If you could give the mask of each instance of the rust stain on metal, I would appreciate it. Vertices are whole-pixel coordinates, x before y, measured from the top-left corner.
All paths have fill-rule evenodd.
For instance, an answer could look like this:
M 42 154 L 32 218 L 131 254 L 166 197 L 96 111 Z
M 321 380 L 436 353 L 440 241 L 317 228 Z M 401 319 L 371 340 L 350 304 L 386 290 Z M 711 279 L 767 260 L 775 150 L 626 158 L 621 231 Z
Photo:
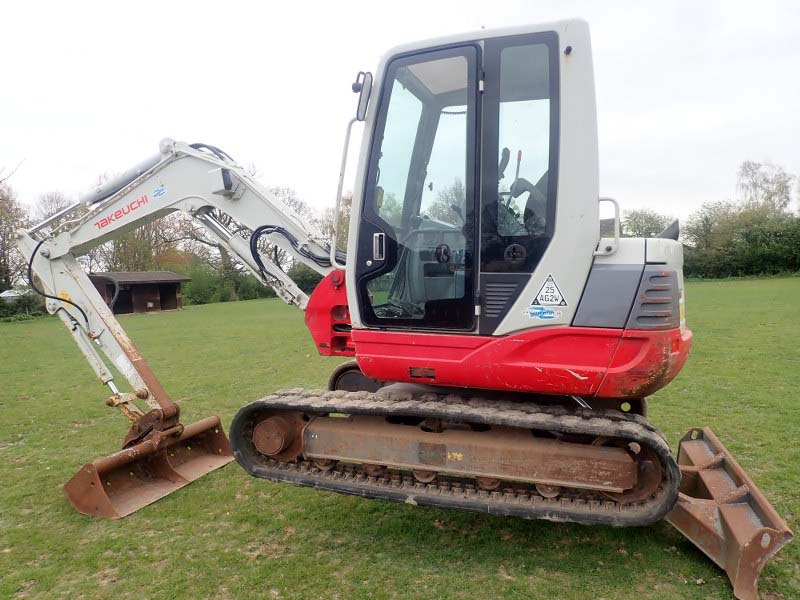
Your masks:
M 262 421 L 255 426 L 253 434 L 253 442 L 256 448 L 262 453 L 268 456 L 275 456 L 287 447 L 294 439 L 294 430 L 290 427 L 289 423 L 285 418 L 278 416 L 273 416 Z
M 498 479 L 489 478 L 485 477 L 477 477 L 475 480 L 478 487 L 483 490 L 490 491 L 495 490 L 500 487 L 501 481 Z
M 301 413 L 287 412 L 278 415 L 268 415 L 256 424 L 253 431 L 253 444 L 259 452 L 276 460 L 289 461 L 297 457 L 302 453 L 303 447 L 302 431 L 306 424 Z
M 416 469 L 411 472 L 413 476 L 419 483 L 428 483 L 433 482 L 436 478 L 438 472 L 426 470 Z
M 666 519 L 721 568 L 725 570 L 733 585 L 735 596 L 741 600 L 758 600 L 757 586 L 760 573 L 768 559 L 793 538 L 792 532 L 763 494 L 709 428 L 690 430 L 680 441 L 678 461 L 682 476 L 678 503 Z
M 369 476 L 374 477 L 382 477 L 387 474 L 387 469 L 385 465 L 381 465 L 375 464 L 367 463 L 363 465 L 364 472 Z
M 595 446 L 534 437 L 527 431 L 504 427 L 481 431 L 450 429 L 434 432 L 418 427 L 390 423 L 380 417 L 354 415 L 347 419 L 316 417 L 306 427 L 303 433 L 302 455 L 308 459 L 324 459 L 394 467 L 426 472 L 436 471 L 481 478 L 485 483 L 503 480 L 512 480 L 616 493 L 634 490 L 637 484 L 637 462 L 625 448 Z
M 231 448 L 218 417 L 213 416 L 185 427 L 181 425 L 162 431 L 151 432 L 148 437 L 131 446 L 111 455 L 85 464 L 63 488 L 73 507 L 83 514 L 96 517 L 116 519 L 124 517 L 233 460 Z
M 116 394 L 105 403 L 118 409 L 133 422 L 124 439 L 122 451 L 86 464 L 65 486 L 65 491 L 71 503 L 80 513 L 103 518 L 121 518 L 233 460 L 233 454 L 218 417 L 211 417 L 187 426 L 180 423 L 180 407 L 175 404 L 128 337 L 110 313 L 101 310 L 98 315 L 144 384 L 132 393 Z M 143 400 L 151 410 L 144 414 L 135 403 Z

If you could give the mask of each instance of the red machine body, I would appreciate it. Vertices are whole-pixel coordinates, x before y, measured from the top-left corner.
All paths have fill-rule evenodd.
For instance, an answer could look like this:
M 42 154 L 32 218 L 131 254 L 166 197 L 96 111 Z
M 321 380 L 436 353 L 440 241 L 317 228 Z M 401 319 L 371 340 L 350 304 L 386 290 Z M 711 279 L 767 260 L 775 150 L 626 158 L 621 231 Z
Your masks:
M 343 273 L 335 270 L 321 281 L 310 298 L 305 321 L 322 355 L 355 356 L 361 370 L 368 377 L 382 381 L 409 382 L 447 386 L 546 394 L 609 398 L 642 398 L 667 385 L 683 367 L 691 347 L 692 335 L 688 329 L 646 330 L 560 326 L 537 328 L 506 336 L 488 336 L 387 331 L 368 329 L 351 330 Z
M 310 297 L 305 312 L 305 321 L 320 354 L 327 356 L 355 356 L 355 348 L 353 344 L 351 333 L 351 324 L 345 284 L 345 275 L 343 271 L 333 270 L 317 285 Z

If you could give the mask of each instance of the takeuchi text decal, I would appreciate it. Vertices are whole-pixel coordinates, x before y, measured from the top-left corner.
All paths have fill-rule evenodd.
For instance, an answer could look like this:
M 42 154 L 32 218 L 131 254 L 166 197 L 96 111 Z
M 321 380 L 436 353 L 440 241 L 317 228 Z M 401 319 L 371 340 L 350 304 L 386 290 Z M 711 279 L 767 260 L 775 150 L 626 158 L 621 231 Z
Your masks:
M 150 202 L 148 196 L 145 194 L 139 198 L 130 202 L 128 205 L 118 209 L 113 212 L 108 214 L 101 219 L 95 222 L 94 225 L 100 230 L 117 221 Z

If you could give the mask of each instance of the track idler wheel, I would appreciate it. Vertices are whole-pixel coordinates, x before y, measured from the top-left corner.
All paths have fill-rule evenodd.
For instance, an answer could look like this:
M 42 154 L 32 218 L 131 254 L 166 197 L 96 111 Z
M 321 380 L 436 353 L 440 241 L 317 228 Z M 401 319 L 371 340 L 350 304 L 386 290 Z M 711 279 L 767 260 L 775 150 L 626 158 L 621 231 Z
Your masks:
M 637 442 L 626 442 L 622 440 L 616 440 L 600 436 L 593 441 L 592 446 L 613 446 L 625 448 L 637 464 L 637 479 L 636 484 L 633 488 L 620 493 L 602 492 L 608 497 L 624 505 L 634 504 L 651 497 L 657 492 L 663 476 L 662 468 L 658 459 L 650 449 L 644 448 Z
M 289 412 L 280 414 L 267 416 L 255 424 L 253 431 L 253 444 L 258 452 L 273 459 L 286 462 L 293 460 L 301 455 L 303 445 L 302 430 L 305 423 L 302 413 Z

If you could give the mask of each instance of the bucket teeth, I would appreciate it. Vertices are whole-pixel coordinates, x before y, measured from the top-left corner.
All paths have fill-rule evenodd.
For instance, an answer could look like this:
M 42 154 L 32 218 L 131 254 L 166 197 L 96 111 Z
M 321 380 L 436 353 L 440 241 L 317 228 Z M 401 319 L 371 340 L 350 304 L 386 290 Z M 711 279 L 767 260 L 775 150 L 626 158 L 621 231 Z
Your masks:
M 64 486 L 65 493 L 73 506 L 80 513 L 94 517 L 117 519 L 122 518 L 159 499 L 233 460 L 231 448 L 218 417 L 214 416 L 184 427 L 180 435 L 148 438 L 109 456 L 85 464 Z

